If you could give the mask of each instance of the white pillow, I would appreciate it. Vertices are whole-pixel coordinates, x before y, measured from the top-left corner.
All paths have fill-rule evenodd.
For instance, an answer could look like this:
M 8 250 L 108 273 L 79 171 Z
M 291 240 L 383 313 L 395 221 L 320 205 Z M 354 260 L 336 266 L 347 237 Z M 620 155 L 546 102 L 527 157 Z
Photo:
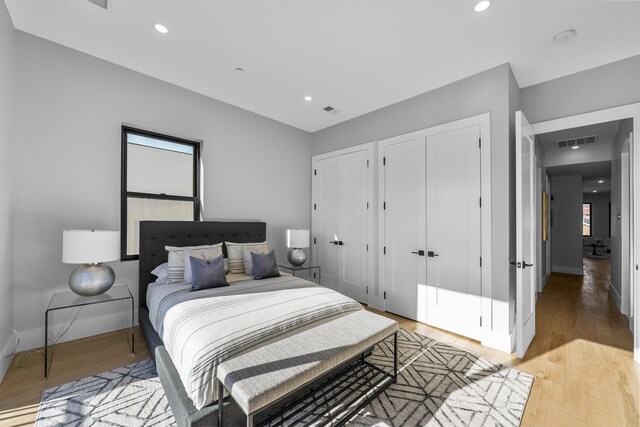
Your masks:
M 242 252 L 243 248 L 247 250 L 262 253 L 268 253 L 268 246 L 266 240 L 265 242 L 249 243 L 243 243 L 225 242 L 229 261 L 229 273 L 237 273 L 244 274 L 245 272 L 244 262 Z
M 244 274 L 252 276 L 253 274 L 253 262 L 251 254 L 252 252 L 258 254 L 266 255 L 269 252 L 265 244 L 264 248 L 260 248 L 255 250 L 250 250 L 246 248 L 242 247 L 242 253 L 244 270 Z
M 158 277 L 157 278 L 155 282 L 156 283 L 162 285 L 166 284 L 167 280 L 168 272 L 168 263 L 165 262 L 156 267 L 156 268 L 150 273 Z
M 220 243 L 220 246 L 216 246 L 210 247 L 206 249 L 196 249 L 186 248 L 183 250 L 184 256 L 183 265 L 184 263 L 184 273 L 183 278 L 185 283 L 192 283 L 192 271 L 190 257 L 202 259 L 212 259 L 217 257 L 223 254 L 222 247 Z
M 168 252 L 168 271 L 167 282 L 168 284 L 177 283 L 182 283 L 184 280 L 184 249 L 187 248 L 194 250 L 206 250 L 215 247 L 219 247 L 222 252 L 222 242 L 215 245 L 207 245 L 183 247 L 165 246 L 165 248 Z

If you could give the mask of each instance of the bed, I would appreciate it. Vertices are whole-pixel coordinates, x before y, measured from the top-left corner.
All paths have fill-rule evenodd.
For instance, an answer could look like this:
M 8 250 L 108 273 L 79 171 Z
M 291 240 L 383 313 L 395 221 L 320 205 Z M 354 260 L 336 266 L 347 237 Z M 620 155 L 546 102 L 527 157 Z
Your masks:
M 191 246 L 208 245 L 229 241 L 240 243 L 261 242 L 266 240 L 266 224 L 261 222 L 222 222 L 142 221 L 140 227 L 139 318 L 142 331 L 178 425 L 217 425 L 218 403 L 215 372 L 219 362 L 241 355 L 270 343 L 363 309 L 357 302 L 336 292 L 299 278 L 287 275 L 260 280 L 251 280 L 247 277 L 234 277 L 231 286 L 189 293 L 189 285 L 153 285 L 155 278 L 150 271 L 167 260 L 166 246 Z M 225 423 L 232 425 L 244 424 L 244 415 L 230 398 L 224 398 Z M 225 245 L 222 252 L 227 256 Z

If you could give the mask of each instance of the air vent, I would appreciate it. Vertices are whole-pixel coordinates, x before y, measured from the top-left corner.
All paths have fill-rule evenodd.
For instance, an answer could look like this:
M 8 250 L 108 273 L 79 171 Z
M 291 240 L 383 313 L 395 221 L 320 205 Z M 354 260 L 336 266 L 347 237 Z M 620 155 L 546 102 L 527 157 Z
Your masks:
M 588 136 L 563 140 L 558 140 L 557 143 L 559 148 L 569 147 L 582 145 L 596 143 L 598 138 L 597 134 L 596 135 Z
M 340 111 L 331 106 L 327 106 L 323 108 L 323 110 L 331 114 L 335 115 L 340 113 Z
M 100 7 L 105 10 L 108 10 L 109 8 L 108 0 L 88 0 L 88 2 Z

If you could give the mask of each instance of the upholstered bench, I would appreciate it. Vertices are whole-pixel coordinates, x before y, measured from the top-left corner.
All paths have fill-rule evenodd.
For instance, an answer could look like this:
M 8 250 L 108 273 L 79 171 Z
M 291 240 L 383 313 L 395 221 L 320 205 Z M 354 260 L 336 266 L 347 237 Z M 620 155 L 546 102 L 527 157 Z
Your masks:
M 218 385 L 218 396 L 222 396 L 225 388 L 247 417 L 247 426 L 253 426 L 253 421 L 256 414 L 289 396 L 309 384 L 325 376 L 336 368 L 343 367 L 356 360 L 375 345 L 394 334 L 394 365 L 393 372 L 389 374 L 383 388 L 396 381 L 397 373 L 397 335 L 398 325 L 396 321 L 362 310 L 345 315 L 230 359 L 220 364 L 217 371 Z M 223 426 L 224 419 L 223 410 L 219 410 L 219 426 Z

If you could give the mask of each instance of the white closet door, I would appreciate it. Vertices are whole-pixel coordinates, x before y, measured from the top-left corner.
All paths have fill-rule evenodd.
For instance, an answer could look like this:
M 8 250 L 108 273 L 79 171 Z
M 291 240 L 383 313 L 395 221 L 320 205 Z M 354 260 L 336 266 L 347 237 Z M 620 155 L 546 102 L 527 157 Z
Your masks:
M 479 138 L 480 126 L 473 126 L 430 136 L 426 139 L 427 177 L 426 193 L 427 197 L 427 324 L 473 338 L 480 336 L 481 296 L 481 265 L 480 156 Z
M 367 201 L 368 189 L 367 150 L 340 155 L 338 162 L 339 174 L 339 228 L 338 235 L 339 245 L 337 249 L 339 255 L 338 268 L 339 274 L 338 291 L 362 303 L 367 302 L 367 237 L 368 226 Z
M 425 138 L 420 138 L 382 147 L 385 165 L 383 169 L 384 177 L 384 202 L 386 206 L 381 220 L 385 221 L 384 245 L 386 249 L 384 275 L 386 290 L 385 310 L 422 322 L 426 322 L 426 257 L 418 254 L 425 249 Z
M 339 273 L 338 268 L 338 245 L 333 243 L 337 238 L 339 219 L 339 201 L 338 184 L 339 174 L 337 157 L 331 157 L 316 161 L 314 178 L 315 182 L 314 208 L 314 236 L 316 240 L 314 247 L 314 264 L 321 266 L 321 284 L 334 290 L 338 290 Z

